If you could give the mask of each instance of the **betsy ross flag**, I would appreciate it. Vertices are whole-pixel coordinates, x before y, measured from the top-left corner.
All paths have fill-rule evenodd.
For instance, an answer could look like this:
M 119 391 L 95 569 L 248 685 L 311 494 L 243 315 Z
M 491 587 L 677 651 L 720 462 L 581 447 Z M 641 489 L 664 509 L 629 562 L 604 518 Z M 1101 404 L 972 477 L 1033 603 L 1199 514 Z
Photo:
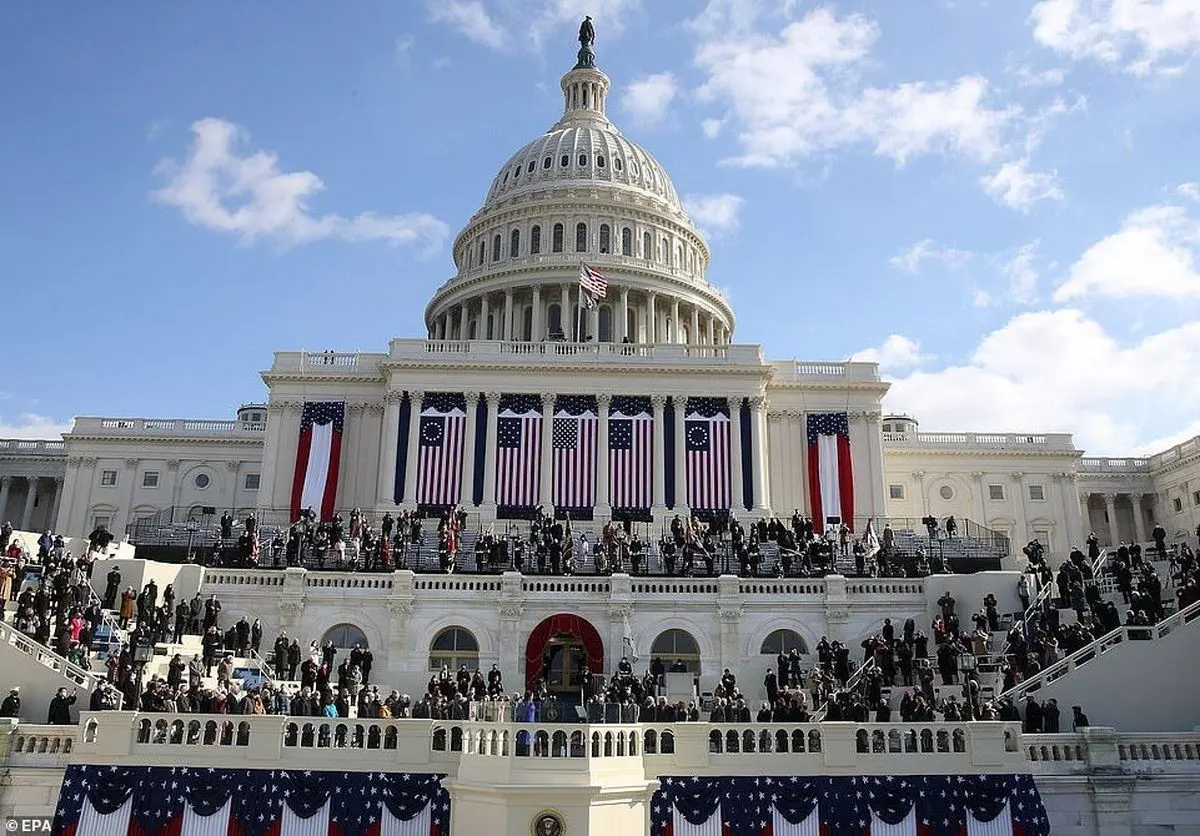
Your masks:
M 466 398 L 460 393 L 434 393 L 425 395 L 420 418 L 418 442 L 419 448 L 416 498 L 419 505 L 447 506 L 457 504 L 459 499 L 466 420 Z
M 815 413 L 807 415 L 808 477 L 812 519 L 816 533 L 823 533 L 827 518 L 837 517 L 853 531 L 854 497 L 852 462 L 847 413 Z
M 439 775 L 244 769 L 205 769 L 181 767 L 126 767 L 74 764 L 66 769 L 52 832 L 66 836 L 352 836 L 449 836 L 450 800 Z
M 1032 776 L 1026 775 L 955 775 L 790 777 L 664 777 L 652 800 L 651 836 L 1048 836 L 1051 826 Z
M 297 455 L 291 502 L 292 520 L 298 519 L 303 510 L 313 508 L 322 521 L 331 519 L 334 513 L 344 421 L 344 402 L 309 402 L 304 405 L 301 420 Z
M 643 397 L 616 397 L 612 400 L 608 426 L 610 503 L 614 509 L 646 509 L 652 506 L 653 428 L 653 417 L 650 399 Z
M 559 396 L 556 400 L 552 432 L 553 504 L 560 508 L 592 508 L 595 504 L 595 498 L 598 410 L 595 396 Z
M 500 402 L 497 426 L 496 473 L 495 501 L 499 506 L 529 508 L 538 505 L 540 486 L 540 457 L 542 426 L 541 400 L 537 395 L 503 395 Z
M 690 508 L 701 510 L 724 510 L 730 507 L 730 420 L 728 402 L 723 398 L 688 398 L 684 429 L 687 501 Z
M 581 299 L 585 307 L 592 309 L 597 301 L 606 297 L 607 291 L 607 280 L 604 275 L 597 270 L 581 262 L 579 282 L 581 293 Z

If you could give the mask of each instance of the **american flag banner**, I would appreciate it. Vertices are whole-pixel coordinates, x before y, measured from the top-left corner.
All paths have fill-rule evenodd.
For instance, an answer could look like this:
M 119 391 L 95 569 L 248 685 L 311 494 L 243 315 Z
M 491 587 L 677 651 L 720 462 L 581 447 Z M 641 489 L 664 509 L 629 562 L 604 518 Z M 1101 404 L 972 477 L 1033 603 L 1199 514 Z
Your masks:
M 598 422 L 598 408 L 595 396 L 560 396 L 556 400 L 552 432 L 553 505 L 557 508 L 593 508 L 596 500 L 596 466 Z
M 418 505 L 444 506 L 457 504 L 459 500 L 466 424 L 466 397 L 460 393 L 427 393 L 424 398 L 420 419 L 418 438 L 419 448 L 416 497 Z
M 312 507 L 323 521 L 333 517 L 339 471 L 345 407 L 344 402 L 310 402 L 303 405 L 291 502 L 292 520 L 298 519 L 302 511 Z
M 731 424 L 728 402 L 725 398 L 693 398 L 687 400 L 684 428 L 687 502 L 690 508 L 700 510 L 727 510 L 730 506 L 730 440 Z
M 542 431 L 541 398 L 537 395 L 502 395 L 499 404 L 497 432 L 495 501 L 498 506 L 513 508 L 533 508 L 538 504 L 540 487 L 540 455 Z
M 593 308 L 598 300 L 605 298 L 607 294 L 607 279 L 601 272 L 581 262 L 579 282 L 582 304 L 589 309 Z
M 649 397 L 613 397 L 611 402 L 608 427 L 609 455 L 609 500 L 613 509 L 649 509 L 652 504 L 653 430 L 653 414 Z
M 976 775 L 725 777 L 664 777 L 652 800 L 651 836 L 1048 836 L 1051 827 L 1037 786 L 1029 774 Z
M 811 514 L 815 531 L 822 534 L 828 517 L 837 517 L 853 530 L 854 502 L 853 472 L 847 413 L 815 413 L 807 415 L 808 479 L 811 502 Z
M 170 767 L 125 767 L 94 765 L 71 765 L 66 770 L 52 832 L 64 836 L 350 836 L 449 836 L 450 797 L 441 784 L 442 775 Z

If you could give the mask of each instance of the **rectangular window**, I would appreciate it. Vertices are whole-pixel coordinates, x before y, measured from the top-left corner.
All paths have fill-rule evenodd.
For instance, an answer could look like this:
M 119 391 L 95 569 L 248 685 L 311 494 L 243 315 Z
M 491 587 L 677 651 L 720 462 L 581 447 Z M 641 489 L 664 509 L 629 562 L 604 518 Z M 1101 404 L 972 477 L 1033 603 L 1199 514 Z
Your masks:
M 260 474 L 256 473 L 246 473 L 244 480 L 244 489 L 247 490 L 256 491 L 259 489 L 260 479 Z
M 904 486 L 894 484 L 889 486 L 889 498 L 893 500 L 903 500 L 905 497 L 905 493 Z
M 103 486 L 115 486 L 117 483 L 117 470 L 103 470 L 101 473 L 100 484 Z
M 1175 513 L 1181 513 L 1183 509 L 1183 504 L 1180 498 L 1177 497 L 1173 499 L 1173 509 Z
M 1005 499 L 1004 486 L 1000 484 L 991 484 L 988 486 L 989 496 L 989 500 L 1000 501 Z
M 1044 501 L 1045 499 L 1044 486 L 1035 484 L 1029 486 L 1029 499 L 1035 501 Z
M 102 527 L 107 528 L 111 522 L 111 518 L 106 515 L 98 515 L 93 518 L 93 529 Z
M 156 471 L 147 471 L 143 473 L 143 488 L 157 488 L 159 484 L 159 473 Z
M 1194 491 L 1192 495 L 1193 505 L 1196 506 L 1200 506 L 1200 491 Z

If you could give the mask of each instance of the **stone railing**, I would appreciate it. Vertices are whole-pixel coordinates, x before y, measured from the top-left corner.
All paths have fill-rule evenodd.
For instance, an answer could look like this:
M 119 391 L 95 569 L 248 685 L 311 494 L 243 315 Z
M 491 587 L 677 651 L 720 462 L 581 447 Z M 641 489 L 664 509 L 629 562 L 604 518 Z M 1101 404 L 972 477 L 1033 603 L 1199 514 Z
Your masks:
M 1150 470 L 1149 461 L 1144 458 L 1114 458 L 1082 457 L 1079 463 L 1079 474 L 1084 475 L 1095 473 L 1115 473 L 1148 474 Z
M 1 719 L 0 727 L 0 764 L 12 767 L 65 767 L 74 749 L 79 732 L 76 726 L 19 723 L 14 719 Z
M 1028 434 L 1012 433 L 945 433 L 919 432 L 915 433 L 883 433 L 884 445 L 895 448 L 948 448 L 1020 450 L 1050 450 L 1075 451 L 1071 434 L 1061 433 Z
M 48 455 L 54 456 L 65 452 L 65 442 L 61 440 L 6 439 L 0 439 L 0 454 L 41 456 Z
M 294 351 L 275 353 L 271 370 L 274 374 L 300 374 L 318 376 L 348 376 L 372 378 L 380 378 L 380 363 L 386 361 L 387 355 L 378 353 L 325 351 L 321 352 Z
M 641 365 L 679 364 L 686 365 L 741 365 L 760 366 L 764 363 L 761 347 L 754 345 L 732 345 L 632 344 L 597 342 L 582 343 L 566 342 L 511 342 L 492 340 L 426 340 L 396 339 L 391 341 L 389 359 L 394 362 L 426 361 L 459 363 L 474 362 L 523 364 L 534 361 L 540 364 L 593 364 L 608 365 L 614 363 Z
M 815 381 L 858 383 L 877 383 L 881 381 L 877 365 L 873 363 L 851 362 L 772 361 L 774 372 L 774 381 L 780 383 L 790 383 L 806 381 Z
M 178 436 L 215 436 L 240 435 L 263 436 L 266 426 L 265 422 L 252 422 L 233 420 L 124 418 L 77 417 L 70 434 L 78 436 L 106 435 L 165 437 Z
M 1119 770 L 1132 772 L 1187 771 L 1200 773 L 1200 732 L 1158 733 L 1118 733 L 1111 728 L 1091 727 L 1072 734 L 1041 734 L 1025 735 L 1020 739 L 1023 752 L 1034 772 L 1085 772 L 1092 769 Z

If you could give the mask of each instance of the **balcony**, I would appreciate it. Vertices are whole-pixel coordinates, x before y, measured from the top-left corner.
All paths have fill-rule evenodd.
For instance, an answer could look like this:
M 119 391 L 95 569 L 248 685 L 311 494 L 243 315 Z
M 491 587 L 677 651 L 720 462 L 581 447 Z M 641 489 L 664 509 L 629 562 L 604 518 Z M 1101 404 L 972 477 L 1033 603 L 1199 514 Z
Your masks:
M 1051 451 L 1076 452 L 1070 433 L 1023 434 L 1019 433 L 945 433 L 920 432 L 916 433 L 883 433 L 884 445 L 891 449 L 936 450 L 940 449 L 979 450 L 1002 450 L 1018 452 L 1046 452 Z
M 231 420 L 134 418 L 77 417 L 69 435 L 76 437 L 166 438 L 181 437 L 243 437 L 261 440 L 265 433 L 266 423 Z
M 815 382 L 838 383 L 881 383 L 877 364 L 856 362 L 832 362 L 792 361 L 771 361 L 774 372 L 774 382 L 783 384 L 792 383 Z
M 505 365 L 526 365 L 533 362 L 539 365 L 655 366 L 665 365 L 714 367 L 731 366 L 764 366 L 761 346 L 754 345 L 710 345 L 543 342 L 515 342 L 488 340 L 426 340 L 396 339 L 391 341 L 389 359 L 391 363 L 410 364 L 414 362 L 451 365 L 472 364 Z
M 65 442 L 61 440 L 2 439 L 0 439 L 0 457 L 24 456 L 37 457 L 62 457 L 65 453 Z

